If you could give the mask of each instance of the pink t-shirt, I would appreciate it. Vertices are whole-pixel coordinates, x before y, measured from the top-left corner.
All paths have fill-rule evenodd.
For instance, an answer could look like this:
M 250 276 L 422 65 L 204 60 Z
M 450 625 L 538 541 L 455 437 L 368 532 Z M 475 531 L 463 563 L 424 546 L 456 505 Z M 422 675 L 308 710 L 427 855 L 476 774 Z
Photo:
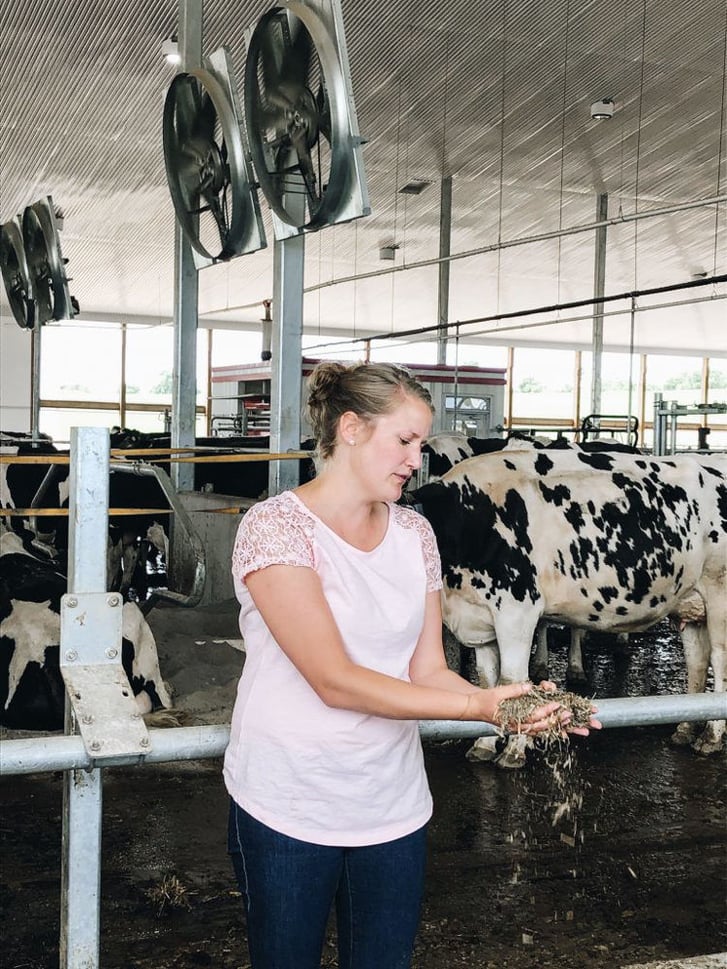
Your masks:
M 417 721 L 394 720 L 326 706 L 279 647 L 253 603 L 244 581 L 246 574 L 277 563 L 312 568 L 318 574 L 349 656 L 358 664 L 407 681 L 409 663 L 422 630 L 427 592 L 442 588 L 440 560 L 430 523 L 411 509 L 390 503 L 388 528 L 382 541 L 373 551 L 364 552 L 348 544 L 314 515 L 293 492 L 289 491 L 254 505 L 241 520 L 233 553 L 232 568 L 236 594 L 241 604 L 240 628 L 245 641 L 246 659 L 232 716 L 231 737 L 224 760 L 224 778 L 229 793 L 242 808 L 264 824 L 286 835 L 318 844 L 354 846 L 386 842 L 416 831 L 431 817 L 432 801 L 425 772 Z

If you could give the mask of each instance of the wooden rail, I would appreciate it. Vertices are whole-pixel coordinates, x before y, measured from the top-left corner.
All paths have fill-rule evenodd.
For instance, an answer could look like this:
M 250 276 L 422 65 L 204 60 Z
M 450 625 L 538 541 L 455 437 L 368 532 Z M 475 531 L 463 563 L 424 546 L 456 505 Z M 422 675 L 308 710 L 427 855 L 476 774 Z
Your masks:
M 168 455 L 168 458 L 158 458 L 152 461 L 140 462 L 150 464 L 161 463 L 165 460 L 178 462 L 201 463 L 232 463 L 283 460 L 298 460 L 312 457 L 312 451 L 246 453 L 234 452 L 222 454 L 204 454 L 197 456 L 184 457 L 175 455 L 189 453 L 196 450 L 217 450 L 210 449 L 176 448 L 178 449 L 143 449 L 111 450 L 111 465 L 128 463 L 117 459 L 128 456 L 147 455 Z M 66 454 L 51 454 L 45 455 L 27 455 L 23 456 L 0 454 L 0 464 L 69 464 L 70 456 Z

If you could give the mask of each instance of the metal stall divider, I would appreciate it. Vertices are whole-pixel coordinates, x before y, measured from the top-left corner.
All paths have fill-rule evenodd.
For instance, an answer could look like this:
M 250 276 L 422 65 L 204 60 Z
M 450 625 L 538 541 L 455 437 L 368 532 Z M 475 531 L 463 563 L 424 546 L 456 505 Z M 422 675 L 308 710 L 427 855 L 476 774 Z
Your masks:
M 69 770 L 64 777 L 60 963 L 62 969 L 95 969 L 99 966 L 102 797 L 102 766 L 139 761 L 152 745 L 122 664 L 122 596 L 107 592 L 107 564 L 109 479 L 109 429 L 77 426 L 71 430 L 69 512 L 69 560 L 68 591 L 61 601 L 60 669 L 66 686 L 66 735 L 80 735 L 91 767 Z

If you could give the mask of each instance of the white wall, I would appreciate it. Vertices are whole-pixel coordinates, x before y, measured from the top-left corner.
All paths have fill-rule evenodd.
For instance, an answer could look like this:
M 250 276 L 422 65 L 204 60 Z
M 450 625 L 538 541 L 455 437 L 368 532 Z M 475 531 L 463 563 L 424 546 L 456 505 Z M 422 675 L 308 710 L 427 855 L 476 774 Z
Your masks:
M 9 311 L 4 310 L 0 316 L 0 429 L 4 431 L 31 432 L 31 331 L 18 327 Z

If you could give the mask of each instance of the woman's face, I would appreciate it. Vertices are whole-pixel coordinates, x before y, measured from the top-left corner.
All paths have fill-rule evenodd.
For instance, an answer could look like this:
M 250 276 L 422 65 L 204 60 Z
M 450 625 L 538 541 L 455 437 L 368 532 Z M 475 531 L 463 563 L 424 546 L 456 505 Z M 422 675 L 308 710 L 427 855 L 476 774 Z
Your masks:
M 390 412 L 360 426 L 358 430 L 349 440 L 356 440 L 351 456 L 356 471 L 365 486 L 365 490 L 376 500 L 395 501 L 399 499 L 404 487 L 411 476 L 421 465 L 421 448 L 431 428 L 432 416 L 430 408 L 421 399 L 402 394 L 400 403 Z M 344 448 L 349 443 L 344 439 Z

